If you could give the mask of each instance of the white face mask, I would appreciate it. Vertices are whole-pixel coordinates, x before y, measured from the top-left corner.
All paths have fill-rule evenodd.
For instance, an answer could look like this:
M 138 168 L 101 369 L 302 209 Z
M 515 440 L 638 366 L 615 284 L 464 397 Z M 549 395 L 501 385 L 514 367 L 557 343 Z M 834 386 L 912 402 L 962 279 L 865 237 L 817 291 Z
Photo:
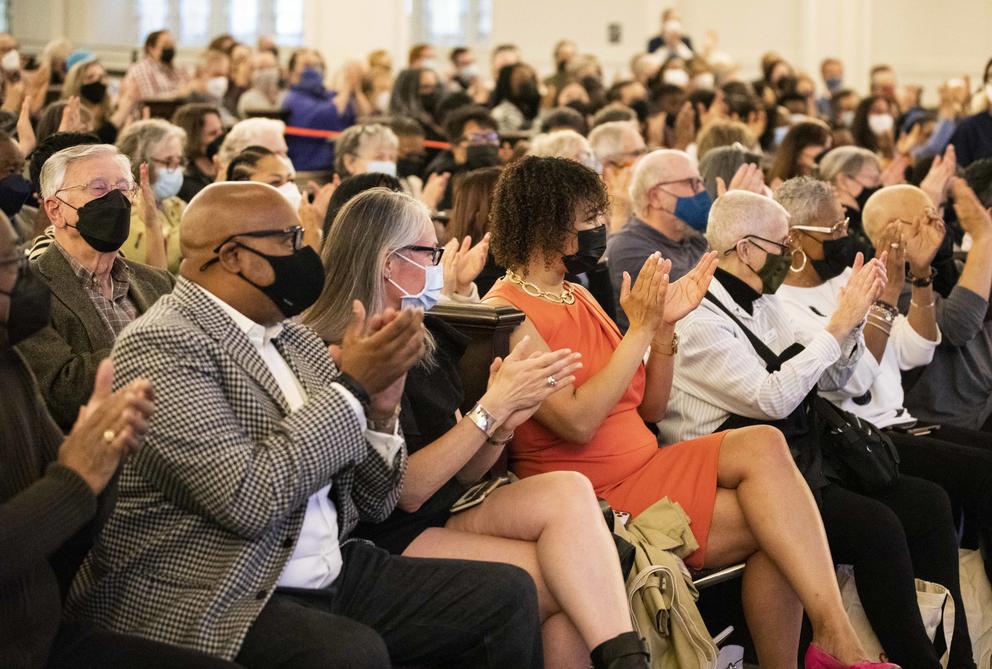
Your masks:
M 377 94 L 375 100 L 376 109 L 382 112 L 388 111 L 391 94 L 387 89 Z
M 870 114 L 868 117 L 868 123 L 869 127 L 874 134 L 879 135 L 887 133 L 892 131 L 894 127 L 894 119 L 892 115 L 887 113 L 883 113 L 881 114 Z
M 292 207 L 294 211 L 298 211 L 302 202 L 302 193 L 294 182 L 290 181 L 278 187 L 279 192 L 285 197 Z
M 226 76 L 218 76 L 207 79 L 206 86 L 206 90 L 208 94 L 216 98 L 223 98 L 227 91 L 228 85 L 228 80 Z
M 715 77 L 713 73 L 705 72 L 695 76 L 693 79 L 694 88 L 705 90 L 712 90 L 715 86 Z
M 424 287 L 417 293 L 413 295 L 390 278 L 386 280 L 403 293 L 401 300 L 401 308 L 407 309 L 420 307 L 427 311 L 437 304 L 443 289 L 444 283 L 443 267 L 439 265 L 433 265 L 423 266 L 404 256 L 400 253 L 395 253 L 396 256 L 411 264 L 424 270 L 425 276 Z
M 475 80 L 479 74 L 479 70 L 476 64 L 472 63 L 463 67 L 458 70 L 458 77 L 464 82 L 469 82 Z
M 391 161 L 368 161 L 367 166 L 367 172 L 371 173 L 375 172 L 387 174 L 396 178 L 397 172 L 397 166 L 395 162 Z
M 689 83 L 690 79 L 687 71 L 680 69 L 669 69 L 664 72 L 663 77 L 664 83 L 677 86 L 684 89 Z
M 0 60 L 0 68 L 8 72 L 15 72 L 19 70 L 21 65 L 20 53 L 15 49 L 12 50 L 7 52 Z
M 840 124 L 846 127 L 850 128 L 853 124 L 855 114 L 855 110 L 845 110 L 840 113 L 839 120 Z

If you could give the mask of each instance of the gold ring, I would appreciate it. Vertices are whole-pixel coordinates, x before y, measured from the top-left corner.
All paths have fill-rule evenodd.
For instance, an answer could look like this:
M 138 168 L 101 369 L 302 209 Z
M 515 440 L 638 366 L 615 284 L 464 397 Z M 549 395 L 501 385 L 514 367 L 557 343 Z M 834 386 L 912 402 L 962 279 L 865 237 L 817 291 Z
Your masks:
M 116 434 L 113 430 L 107 429 L 109 430 L 105 430 L 102 436 L 104 441 L 108 444 L 112 443 L 116 436 Z

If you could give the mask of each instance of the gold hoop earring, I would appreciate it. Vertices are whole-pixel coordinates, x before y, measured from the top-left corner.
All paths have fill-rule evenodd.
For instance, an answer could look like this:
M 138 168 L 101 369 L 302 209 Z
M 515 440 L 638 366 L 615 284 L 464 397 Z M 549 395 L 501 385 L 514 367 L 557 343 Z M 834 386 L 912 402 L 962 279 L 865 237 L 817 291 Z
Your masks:
M 801 249 L 793 249 L 791 253 L 790 272 L 797 273 L 801 272 L 807 267 L 808 258 L 804 251 Z M 798 268 L 793 266 L 794 259 L 797 252 L 802 254 L 802 260 L 801 264 Z

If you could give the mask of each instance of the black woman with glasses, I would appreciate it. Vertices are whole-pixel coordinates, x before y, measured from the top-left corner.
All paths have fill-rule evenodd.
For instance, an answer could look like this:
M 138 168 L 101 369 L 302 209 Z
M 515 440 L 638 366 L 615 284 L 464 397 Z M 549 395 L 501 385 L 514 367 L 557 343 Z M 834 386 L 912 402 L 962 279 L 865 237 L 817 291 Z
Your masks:
M 537 585 L 546 666 L 588 666 L 591 656 L 596 667 L 647 667 L 631 626 L 615 549 L 605 526 L 597 513 L 594 493 L 587 479 L 573 472 L 557 472 L 506 485 L 502 477 L 471 487 L 486 475 L 513 436 L 513 430 L 533 414 L 544 399 L 572 383 L 579 356 L 565 349 L 538 354 L 525 341 L 490 369 L 490 388 L 464 416 L 459 410 L 464 395 L 457 368 L 467 342 L 462 335 L 428 312 L 424 322 L 429 339 L 426 356 L 406 374 L 398 417 L 411 456 L 396 510 L 384 522 L 362 522 L 354 532 L 395 554 L 411 557 L 452 558 L 507 563 L 526 569 Z M 432 306 L 442 289 L 441 251 L 426 207 L 405 194 L 375 187 L 354 197 L 340 210 L 322 248 L 326 277 L 323 293 L 303 319 L 334 347 L 345 338 L 353 300 L 360 300 L 373 316 L 391 309 Z M 605 660 L 610 656 L 626 658 L 613 665 Z
M 132 260 L 177 273 L 181 259 L 179 233 L 182 215 L 187 203 L 177 196 L 183 184 L 187 160 L 184 154 L 186 135 L 184 129 L 160 119 L 148 119 L 132 123 L 120 133 L 116 146 L 131 162 L 132 178 L 142 186 L 132 211 L 130 235 L 122 248 L 123 255 Z M 147 169 L 147 178 L 142 177 L 142 169 Z
M 109 353 L 120 332 L 174 286 L 174 278 L 168 273 L 124 257 L 120 250 L 131 232 L 132 202 L 137 190 L 128 159 L 111 145 L 91 144 L 67 148 L 52 155 L 42 167 L 40 181 L 42 206 L 53 227 L 54 241 L 32 262 L 38 274 L 51 288 L 52 305 L 49 323 L 17 346 L 36 376 L 50 413 L 63 430 L 69 431 L 92 390 L 98 365 Z

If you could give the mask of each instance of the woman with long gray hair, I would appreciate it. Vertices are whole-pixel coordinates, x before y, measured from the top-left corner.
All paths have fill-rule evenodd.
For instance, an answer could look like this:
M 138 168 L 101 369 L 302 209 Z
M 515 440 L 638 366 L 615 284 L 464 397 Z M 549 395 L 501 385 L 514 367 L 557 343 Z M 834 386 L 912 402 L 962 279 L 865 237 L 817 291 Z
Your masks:
M 462 390 L 456 367 L 467 342 L 457 331 L 429 313 L 424 322 L 431 335 L 430 356 L 406 376 L 399 416 L 410 458 L 397 510 L 381 524 L 362 523 L 355 532 L 394 553 L 418 557 L 471 559 L 511 563 L 527 570 L 536 582 L 541 607 L 545 658 L 547 666 L 588 666 L 591 656 L 595 667 L 647 667 L 647 654 L 632 627 L 614 545 L 587 478 L 574 472 L 555 472 L 499 487 L 484 497 L 483 503 L 455 513 L 451 506 L 492 467 L 512 437 L 514 428 L 529 418 L 545 398 L 573 383 L 580 357 L 567 349 L 539 353 L 523 340 L 504 360 L 496 359 L 490 369 L 488 390 L 470 412 L 461 415 Z M 426 207 L 405 194 L 377 187 L 356 196 L 341 209 L 323 245 L 322 256 L 326 271 L 325 289 L 303 319 L 329 343 L 347 346 L 347 332 L 355 300 L 363 302 L 370 316 L 390 317 L 391 312 L 406 307 L 430 308 L 437 301 L 443 284 L 437 238 Z M 375 420 L 373 397 L 370 415 Z

